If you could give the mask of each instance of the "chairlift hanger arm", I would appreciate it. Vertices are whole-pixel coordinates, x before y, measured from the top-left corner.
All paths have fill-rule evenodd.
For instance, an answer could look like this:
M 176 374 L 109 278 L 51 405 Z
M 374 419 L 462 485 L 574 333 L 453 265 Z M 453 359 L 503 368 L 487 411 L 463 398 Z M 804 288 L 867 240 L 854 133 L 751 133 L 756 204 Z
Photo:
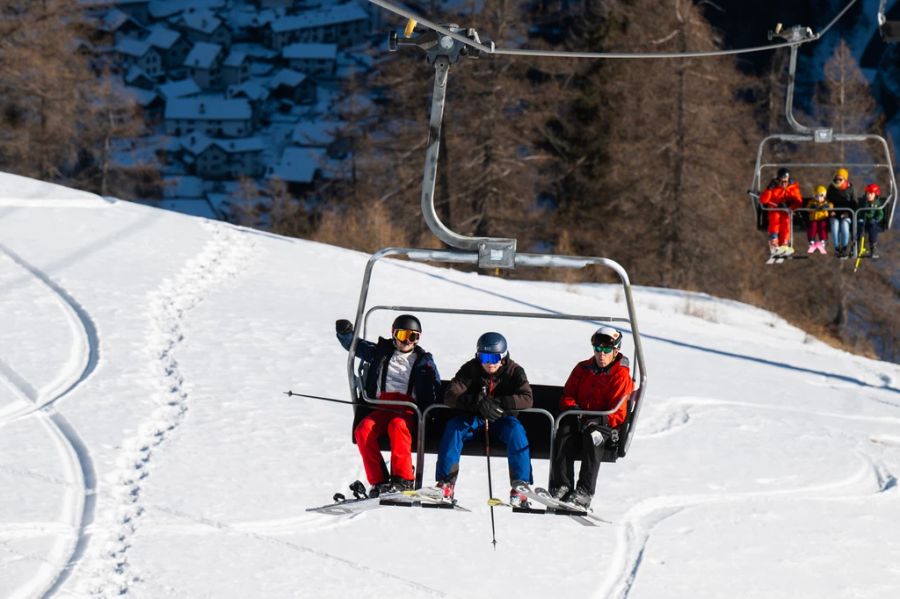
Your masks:
M 482 43 L 434 22 L 387 0 L 367 0 L 370 2 L 400 16 L 413 20 L 441 34 L 486 54 L 561 58 L 604 59 L 648 59 L 708 57 L 734 55 L 766 51 L 817 41 L 857 2 L 852 0 L 817 34 L 806 28 L 809 34 L 797 39 L 793 38 L 777 43 L 760 46 L 729 50 L 672 53 L 658 52 L 643 52 L 621 53 L 554 51 L 503 48 L 497 48 L 494 42 Z

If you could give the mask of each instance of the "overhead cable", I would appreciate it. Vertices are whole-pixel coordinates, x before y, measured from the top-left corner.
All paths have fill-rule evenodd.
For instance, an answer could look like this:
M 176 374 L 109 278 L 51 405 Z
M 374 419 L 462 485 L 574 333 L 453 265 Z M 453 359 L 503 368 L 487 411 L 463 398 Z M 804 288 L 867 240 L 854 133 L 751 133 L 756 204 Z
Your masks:
M 811 33 L 800 39 L 741 49 L 670 53 L 662 52 L 634 52 L 630 53 L 614 52 L 588 52 L 537 50 L 506 48 L 497 48 L 493 42 L 488 44 L 480 43 L 395 4 L 387 0 L 367 0 L 372 3 L 398 15 L 416 21 L 433 30 L 487 54 L 560 58 L 645 59 L 710 57 L 743 54 L 766 51 L 802 44 L 818 40 L 843 16 L 857 0 L 851 0 L 819 33 Z

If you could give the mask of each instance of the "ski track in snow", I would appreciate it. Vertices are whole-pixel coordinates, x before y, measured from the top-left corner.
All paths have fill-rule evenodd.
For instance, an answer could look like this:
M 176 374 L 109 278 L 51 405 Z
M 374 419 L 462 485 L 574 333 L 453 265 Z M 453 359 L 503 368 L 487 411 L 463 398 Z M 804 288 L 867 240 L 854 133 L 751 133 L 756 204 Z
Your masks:
M 611 562 L 613 566 L 595 596 L 599 599 L 627 599 L 637 579 L 653 529 L 665 520 L 682 512 L 702 505 L 736 503 L 772 497 L 802 501 L 817 500 L 822 501 L 866 499 L 872 495 L 891 491 L 897 489 L 897 478 L 882 461 L 863 449 L 857 452 L 861 466 L 845 478 L 796 489 L 717 494 L 702 494 L 687 496 L 657 496 L 640 501 L 625 513 L 618 527 L 616 546 Z M 680 432 L 690 420 L 690 411 L 707 406 L 727 406 L 770 409 L 846 419 L 848 415 L 776 406 L 769 406 L 713 398 L 680 397 L 668 399 L 665 404 L 668 410 L 656 418 L 657 427 L 638 437 L 647 438 Z M 900 446 L 900 437 L 883 435 L 869 438 L 869 442 L 892 447 Z M 900 425 L 900 419 L 888 419 L 873 417 L 857 417 L 856 420 L 886 422 Z
M 282 520 L 251 522 L 228 523 L 203 516 L 196 516 L 177 509 L 161 506 L 152 506 L 153 509 L 193 523 L 187 526 L 175 526 L 166 528 L 181 535 L 186 532 L 207 533 L 227 533 L 241 535 L 245 537 L 312 555 L 331 563 L 342 565 L 355 571 L 400 582 L 418 592 L 417 597 L 423 592 L 435 597 L 444 597 L 447 593 L 392 573 L 376 569 L 326 552 L 272 536 L 276 534 L 286 534 L 300 532 L 296 530 L 283 528 L 279 524 Z M 329 520 L 344 523 L 352 521 L 353 517 L 345 518 L 336 518 L 328 516 Z M 323 526 L 322 528 L 331 528 L 340 524 Z M 296 518 L 297 523 L 308 518 Z M 165 530 L 161 527 L 156 527 L 157 532 Z M 310 531 L 305 527 L 304 532 Z
M 76 341 L 67 362 L 53 380 L 37 391 L 5 363 L 0 373 L 14 393 L 30 400 L 32 405 L 26 410 L 15 413 L 4 422 L 36 414 L 47 431 L 54 439 L 64 463 L 64 471 L 74 483 L 63 486 L 67 496 L 63 501 L 64 510 L 69 516 L 68 530 L 75 535 L 57 535 L 49 557 L 41 557 L 39 561 L 54 565 L 49 568 L 42 568 L 38 577 L 28 583 L 28 587 L 21 590 L 25 596 L 40 597 L 51 597 L 68 576 L 83 553 L 87 543 L 86 526 L 93 521 L 95 480 L 93 462 L 82 439 L 62 414 L 55 411 L 53 404 L 84 382 L 96 368 L 99 356 L 99 339 L 92 319 L 80 304 L 41 270 L 33 266 L 1 243 L 0 252 L 42 283 L 56 299 Z M 45 571 L 51 572 L 46 581 L 42 579 Z
M 189 398 L 175 353 L 183 339 L 182 326 L 191 309 L 198 305 L 218 285 L 237 276 L 250 258 L 254 246 L 248 236 L 239 234 L 233 226 L 203 220 L 202 226 L 211 238 L 198 254 L 186 263 L 178 274 L 162 282 L 149 303 L 149 327 L 147 345 L 152 354 L 151 363 L 157 374 L 160 391 L 154 397 L 157 407 L 149 419 L 139 426 L 137 435 L 123 444 L 125 450 L 117 462 L 117 468 L 107 476 L 113 487 L 114 521 L 102 523 L 106 538 L 101 541 L 92 556 L 92 567 L 80 589 L 81 594 L 103 597 L 128 594 L 131 585 L 142 580 L 134 567 L 129 563 L 127 554 L 141 517 L 146 510 L 141 493 L 143 482 L 149 475 L 152 455 L 183 421 L 189 408 Z

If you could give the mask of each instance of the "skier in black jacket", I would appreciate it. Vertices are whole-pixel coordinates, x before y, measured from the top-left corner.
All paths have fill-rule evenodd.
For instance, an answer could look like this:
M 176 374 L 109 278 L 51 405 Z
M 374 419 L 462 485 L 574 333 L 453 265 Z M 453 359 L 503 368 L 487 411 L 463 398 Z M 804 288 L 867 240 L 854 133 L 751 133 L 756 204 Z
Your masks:
M 523 368 L 509 358 L 506 339 L 500 333 L 488 332 L 479 337 L 476 346 L 476 356 L 461 366 L 444 394 L 444 404 L 470 413 L 452 418 L 447 424 L 440 442 L 436 470 L 437 486 L 443 489 L 445 498 L 452 498 L 459 467 L 460 456 L 464 442 L 472 440 L 487 424 L 492 441 L 501 440 L 507 447 L 509 474 L 512 487 L 510 501 L 514 505 L 527 505 L 527 498 L 516 490 L 518 483 L 533 483 L 529 444 L 524 428 L 515 415 L 516 410 L 531 408 L 533 404 L 532 391 Z
M 369 364 L 365 384 L 366 397 L 416 403 L 423 409 L 437 401 L 440 390 L 440 377 L 432 355 L 417 345 L 422 333 L 421 323 L 415 316 L 404 314 L 393 320 L 391 339 L 380 338 L 376 344 L 360 338 L 356 348 L 356 356 Z M 387 407 L 375 411 L 361 405 L 356 411 L 354 422 L 354 437 L 363 460 L 367 478 L 372 487 L 369 496 L 374 497 L 392 490 L 410 490 L 414 488 L 415 480 L 411 456 L 412 432 L 416 430 L 417 419 L 412 409 L 399 406 L 394 409 Z M 345 349 L 349 350 L 353 336 L 353 325 L 347 320 L 337 320 L 336 325 L 337 338 Z M 379 438 L 386 435 L 390 438 L 391 462 L 390 478 L 380 450 Z

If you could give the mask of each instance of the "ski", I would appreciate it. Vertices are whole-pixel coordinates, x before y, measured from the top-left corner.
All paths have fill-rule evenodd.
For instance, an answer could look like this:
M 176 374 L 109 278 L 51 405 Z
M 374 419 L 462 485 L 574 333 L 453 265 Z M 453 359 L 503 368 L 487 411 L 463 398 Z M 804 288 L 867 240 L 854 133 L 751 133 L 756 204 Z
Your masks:
M 772 254 L 766 261 L 766 265 L 776 264 L 780 264 L 787 260 L 802 260 L 809 259 L 810 255 L 804 255 L 792 254 L 788 255 L 780 254 Z
M 389 505 L 403 505 L 404 500 L 406 505 L 412 505 L 412 501 L 406 499 L 402 493 L 397 492 L 395 493 L 387 493 L 374 498 L 365 497 L 352 499 L 344 499 L 342 495 L 337 494 L 334 503 L 305 509 L 309 512 L 315 512 L 333 515 L 350 515 Z
M 444 499 L 438 488 L 439 497 L 432 493 L 421 493 L 415 490 L 396 491 L 384 493 L 377 497 L 369 497 L 365 490 L 365 486 L 358 480 L 349 486 L 354 495 L 353 499 L 347 499 L 342 493 L 336 493 L 333 498 L 333 503 L 305 509 L 305 511 L 323 513 L 333 515 L 350 515 L 385 506 L 437 508 L 454 509 L 462 511 L 469 511 L 454 500 Z
M 522 485 L 516 488 L 520 492 L 537 502 L 547 506 L 547 513 L 561 515 L 578 516 L 585 517 L 598 522 L 612 524 L 612 522 L 593 514 L 590 508 L 586 509 L 576 505 L 567 503 L 554 499 L 547 490 L 539 487 L 534 489 L 527 485 Z
M 441 490 L 426 487 L 416 490 L 406 490 L 401 492 L 405 499 L 412 500 L 413 504 L 425 508 L 455 509 L 466 512 L 471 511 L 458 504 L 458 500 L 444 498 Z M 438 491 L 440 495 L 436 495 L 433 491 Z

